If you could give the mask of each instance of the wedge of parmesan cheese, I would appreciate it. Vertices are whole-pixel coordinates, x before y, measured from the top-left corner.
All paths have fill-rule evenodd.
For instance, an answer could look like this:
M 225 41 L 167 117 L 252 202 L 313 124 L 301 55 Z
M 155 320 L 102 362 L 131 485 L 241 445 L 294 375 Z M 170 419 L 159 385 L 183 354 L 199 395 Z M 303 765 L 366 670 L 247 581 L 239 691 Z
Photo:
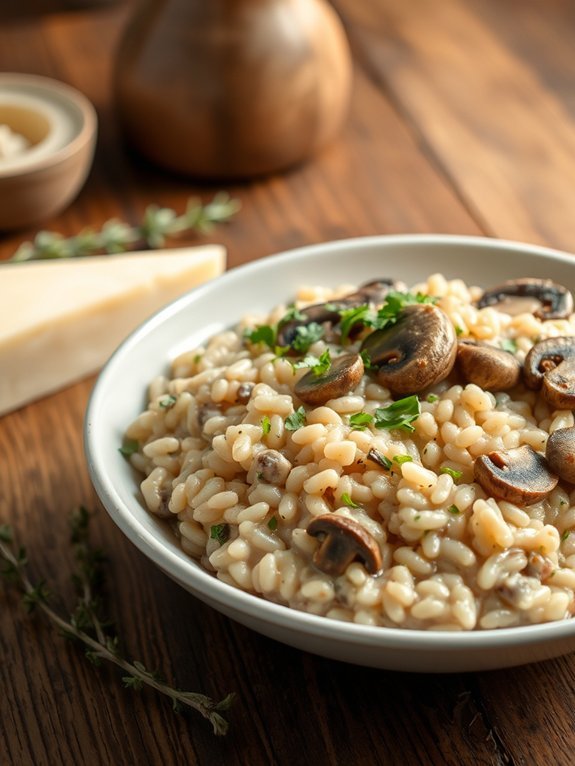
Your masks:
M 225 267 L 225 251 L 221 246 L 209 246 L 67 260 L 0 264 L 0 415 L 82 378 L 98 370 L 124 338 L 144 320 L 164 305 L 196 286 L 222 273 Z

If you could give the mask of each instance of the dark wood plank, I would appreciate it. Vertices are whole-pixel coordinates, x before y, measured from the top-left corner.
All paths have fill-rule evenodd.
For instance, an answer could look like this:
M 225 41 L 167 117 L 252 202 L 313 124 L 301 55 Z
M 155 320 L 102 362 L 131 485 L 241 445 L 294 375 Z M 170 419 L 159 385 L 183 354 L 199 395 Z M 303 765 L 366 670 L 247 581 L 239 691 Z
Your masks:
M 546 35 L 551 46 L 551 32 L 531 34 L 531 27 L 521 25 L 522 12 L 516 2 L 514 11 L 501 12 L 499 2 L 476 3 L 490 9 L 489 22 L 464 0 L 447 0 L 440 4 L 417 0 L 409 4 L 386 0 L 358 4 L 350 0 L 337 0 L 363 65 L 377 83 L 388 90 L 400 110 L 460 193 L 475 217 L 491 235 L 526 240 L 575 251 L 575 222 L 570 212 L 572 191 L 575 181 L 575 124 L 556 90 L 547 86 L 539 74 L 539 43 Z M 502 12 L 525 33 L 522 45 L 532 51 L 527 58 L 507 46 L 499 31 L 498 20 Z M 538 2 L 540 26 L 545 26 L 554 6 L 565 9 L 570 5 L 566 2 L 549 5 Z M 542 59 L 553 57 L 552 48 L 547 47 Z M 562 58 L 553 58 L 557 67 L 562 67 Z M 553 30 L 553 20 L 546 29 Z
M 160 573 L 124 539 L 101 508 L 93 520 L 94 539 L 109 553 L 110 603 L 130 655 L 163 672 L 180 686 L 220 697 L 231 690 L 238 694 L 229 737 L 217 741 L 202 720 L 174 716 L 169 703 L 146 691 L 137 696 L 124 689 L 113 669 L 93 670 L 77 648 L 22 613 L 11 591 L 0 589 L 0 718 L 0 764 L 146 764 L 319 764 L 567 764 L 574 744 L 570 726 L 574 667 L 571 658 L 506 672 L 438 677 L 375 671 L 321 659 L 259 636 L 202 605 Z M 511 12 L 505 11 L 500 27 L 498 1 L 430 3 L 383 0 L 337 0 L 351 34 L 357 65 L 352 111 L 340 138 L 311 162 L 285 175 L 228 188 L 244 205 L 236 220 L 212 236 L 229 248 L 231 267 L 285 248 L 334 238 L 386 232 L 484 232 L 569 246 L 573 225 L 566 193 L 572 170 L 569 154 L 571 138 L 567 81 L 562 81 L 568 33 L 559 34 L 561 56 L 531 50 L 528 42 L 548 39 L 566 13 L 566 3 L 530 0 L 524 42 L 511 32 Z M 46 14 L 0 26 L 0 69 L 43 73 L 81 88 L 97 107 L 101 132 L 94 169 L 79 199 L 45 227 L 69 234 L 116 216 L 135 222 L 150 202 L 182 209 L 189 195 L 210 196 L 216 189 L 162 174 L 135 157 L 121 141 L 110 92 L 114 48 L 130 8 L 112 4 L 94 12 Z M 92 379 L 5 417 L 0 422 L 0 521 L 10 520 L 27 545 L 35 577 L 45 576 L 59 593 L 70 595 L 67 514 L 78 502 L 97 508 L 82 454 L 81 425 Z M 33 230 L 2 236 L 0 257 L 8 257 Z M 497 114 L 481 112 L 497 90 L 510 91 Z M 39 1 L 42 12 L 58 6 Z M 536 189 L 531 178 L 536 171 L 541 181 Z

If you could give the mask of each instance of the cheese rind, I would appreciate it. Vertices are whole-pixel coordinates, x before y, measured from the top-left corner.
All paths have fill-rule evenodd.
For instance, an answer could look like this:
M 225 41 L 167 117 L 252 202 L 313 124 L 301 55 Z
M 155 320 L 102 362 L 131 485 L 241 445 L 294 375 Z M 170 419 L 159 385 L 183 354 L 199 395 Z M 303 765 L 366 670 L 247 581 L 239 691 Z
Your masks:
M 194 287 L 222 273 L 225 267 L 225 251 L 221 246 L 210 246 L 55 261 L 43 261 L 15 264 L 0 264 L 0 415 L 82 378 L 98 370 L 122 341 L 143 321 L 162 307 Z

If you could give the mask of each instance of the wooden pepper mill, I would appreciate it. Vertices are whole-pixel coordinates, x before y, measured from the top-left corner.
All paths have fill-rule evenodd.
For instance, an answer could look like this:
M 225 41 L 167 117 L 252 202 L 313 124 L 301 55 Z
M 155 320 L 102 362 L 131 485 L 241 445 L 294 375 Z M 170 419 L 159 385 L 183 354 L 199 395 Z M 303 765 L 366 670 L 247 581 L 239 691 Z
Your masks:
M 124 35 L 117 56 L 115 74 L 116 101 L 121 122 L 129 140 L 144 156 L 164 168 L 195 177 L 231 179 L 261 175 L 285 169 L 304 160 L 335 135 L 346 115 L 351 83 L 351 60 L 347 41 L 340 21 L 327 0 L 142 0 Z

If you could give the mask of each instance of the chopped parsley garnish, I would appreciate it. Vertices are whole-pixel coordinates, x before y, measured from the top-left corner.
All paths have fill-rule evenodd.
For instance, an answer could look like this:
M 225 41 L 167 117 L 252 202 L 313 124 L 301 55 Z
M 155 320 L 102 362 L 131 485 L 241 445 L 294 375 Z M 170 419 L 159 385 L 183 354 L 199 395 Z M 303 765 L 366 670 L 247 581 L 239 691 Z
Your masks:
M 229 525 L 225 523 L 220 524 L 212 525 L 210 529 L 210 538 L 217 540 L 221 544 L 225 543 L 229 539 L 230 530 Z
M 375 427 L 379 429 L 402 429 L 413 433 L 415 429 L 412 423 L 420 416 L 420 404 L 416 394 L 411 396 L 398 400 L 387 406 L 378 408 L 375 412 Z
M 244 336 L 250 343 L 255 344 L 262 343 L 266 345 L 271 349 L 275 349 L 277 332 L 275 327 L 268 325 L 261 325 L 251 329 L 247 328 L 244 333 Z
M 270 433 L 271 427 L 271 421 L 268 415 L 264 415 L 261 420 L 261 424 L 263 435 L 266 435 Z
M 268 528 L 272 531 L 276 530 L 278 525 L 278 521 L 276 516 L 272 516 L 267 523 Z
M 307 325 L 298 326 L 295 330 L 295 336 L 291 343 L 291 348 L 295 351 L 301 354 L 305 354 L 312 345 L 323 337 L 324 333 L 324 328 L 319 324 L 315 322 L 312 322 Z
M 447 509 L 449 513 L 454 514 L 452 515 L 457 515 L 461 513 L 460 509 L 455 505 L 453 504 Z
M 430 393 L 427 397 L 427 399 L 426 399 L 428 403 L 434 403 L 438 401 L 439 400 L 439 396 L 435 394 Z
M 571 530 L 564 530 L 564 531 L 561 535 L 561 542 L 566 541 L 570 535 L 571 534 Z
M 442 466 L 439 471 L 441 473 L 450 475 L 454 481 L 459 480 L 462 476 L 462 471 L 456 470 L 451 468 L 447 466 Z
M 412 462 L 413 460 L 412 456 L 406 455 L 395 455 L 393 459 L 393 461 L 399 465 L 400 465 L 407 462 Z
M 364 364 L 364 369 L 369 370 L 376 369 L 376 366 L 373 365 L 369 353 L 365 350 L 360 351 L 360 356 Z
M 390 470 L 392 467 L 392 461 L 380 452 L 374 448 L 371 448 L 367 454 L 367 458 L 371 460 L 387 470 Z
M 177 400 L 174 396 L 170 395 L 166 395 L 159 399 L 158 403 L 161 408 L 168 409 L 172 408 L 175 404 Z
M 500 343 L 501 348 L 506 351 L 513 354 L 517 353 L 518 347 L 516 340 L 506 338 L 508 339 L 502 339 Z
M 326 349 L 320 356 L 319 358 L 311 354 L 306 356 L 301 360 L 293 364 L 294 369 L 308 367 L 316 377 L 318 377 L 328 372 L 331 366 L 331 358 L 329 349 Z
M 138 452 L 140 446 L 138 441 L 131 439 L 125 439 L 122 445 L 119 449 L 119 452 L 125 457 L 129 457 L 134 454 Z
M 279 327 L 289 322 L 296 321 L 305 321 L 307 316 L 294 305 L 296 304 L 290 304 L 286 312 L 279 322 Z
M 351 508 L 359 508 L 360 506 L 352 500 L 351 496 L 347 493 L 343 493 L 341 496 L 341 502 L 342 502 L 347 506 Z
M 360 324 L 369 326 L 373 325 L 375 318 L 374 313 L 368 304 L 364 304 L 359 306 L 347 309 L 340 310 L 340 321 L 341 343 L 344 344 L 348 340 L 350 332 L 356 324 Z
M 381 329 L 385 327 L 389 327 L 396 323 L 401 312 L 406 306 L 419 303 L 424 304 L 434 304 L 437 300 L 436 298 L 420 293 L 415 294 L 407 292 L 402 292 L 392 291 L 387 294 L 385 302 L 378 312 L 374 325 L 377 329 Z
M 295 431 L 304 426 L 306 419 L 306 414 L 304 406 L 300 406 L 295 412 L 288 416 L 285 420 L 285 426 L 286 430 L 291 431 Z
M 461 336 L 464 332 L 463 328 L 460 326 L 456 325 L 454 329 L 455 329 L 456 336 Z
M 202 357 L 202 354 L 198 353 L 193 357 L 193 361 L 196 365 L 197 364 L 201 361 Z
M 357 412 L 359 413 L 352 414 L 349 418 L 349 425 L 353 428 L 357 430 L 365 430 L 366 427 L 373 422 L 373 417 L 371 414 L 364 412 Z

